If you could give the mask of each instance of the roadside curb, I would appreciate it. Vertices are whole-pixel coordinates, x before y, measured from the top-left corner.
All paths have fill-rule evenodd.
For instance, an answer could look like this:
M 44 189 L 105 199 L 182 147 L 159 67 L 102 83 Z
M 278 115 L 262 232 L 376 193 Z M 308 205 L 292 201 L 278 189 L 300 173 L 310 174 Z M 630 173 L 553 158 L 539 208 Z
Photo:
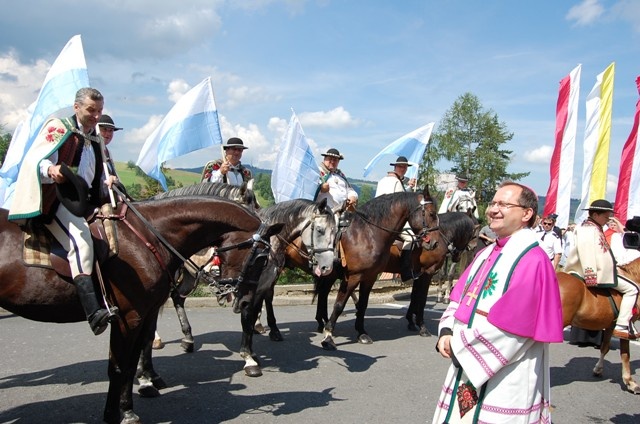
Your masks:
M 313 284 L 308 284 L 280 285 L 275 285 L 274 302 L 274 306 L 283 306 L 306 305 L 315 304 L 314 293 L 314 288 Z M 407 285 L 391 280 L 382 280 L 376 282 L 371 292 L 369 300 L 369 304 L 377 304 L 392 303 L 396 301 L 405 300 L 410 298 L 411 290 L 411 286 Z M 215 297 L 188 297 L 185 306 L 189 308 L 208 307 L 229 307 L 229 304 L 219 305 Z M 331 291 L 330 296 L 336 296 L 338 289 L 338 284 Z M 168 299 L 164 307 L 173 307 L 172 299 Z M 356 289 L 355 294 L 359 295 L 359 290 Z

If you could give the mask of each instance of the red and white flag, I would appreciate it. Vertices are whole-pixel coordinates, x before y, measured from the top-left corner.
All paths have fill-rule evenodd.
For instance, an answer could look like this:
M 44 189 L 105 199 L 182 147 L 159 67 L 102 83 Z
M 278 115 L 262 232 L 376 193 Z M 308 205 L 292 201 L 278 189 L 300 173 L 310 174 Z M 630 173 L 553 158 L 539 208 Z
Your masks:
M 558 215 L 557 224 L 560 228 L 567 228 L 569 219 L 570 204 L 577 126 L 581 66 L 580 64 L 564 78 L 560 82 L 556 113 L 555 145 L 550 165 L 550 182 L 546 197 L 543 215 L 545 217 L 554 213 Z
M 640 145 L 638 138 L 638 132 L 640 117 L 640 98 L 636 104 L 636 108 L 634 120 L 631 132 L 623 148 L 620 164 L 620 170 L 614 208 L 614 214 L 623 224 L 629 219 L 635 216 L 640 216 Z M 640 75 L 636 79 L 637 88 L 640 95 Z

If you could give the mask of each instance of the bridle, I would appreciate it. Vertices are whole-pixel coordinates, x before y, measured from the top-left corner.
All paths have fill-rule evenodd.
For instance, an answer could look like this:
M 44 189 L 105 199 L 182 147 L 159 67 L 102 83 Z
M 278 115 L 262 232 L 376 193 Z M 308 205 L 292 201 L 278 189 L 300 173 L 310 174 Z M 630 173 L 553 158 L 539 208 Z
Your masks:
M 317 226 L 316 220 L 320 218 L 326 217 L 326 215 L 321 213 L 314 213 L 312 216 L 305 219 L 300 229 L 290 237 L 290 240 L 295 240 L 298 236 L 304 241 L 303 235 L 306 230 L 311 230 L 310 245 L 306 245 L 303 241 L 303 244 L 306 248 L 306 252 L 304 251 L 287 240 L 279 234 L 277 236 L 281 241 L 287 244 L 287 246 L 293 249 L 303 258 L 307 259 L 309 262 L 309 267 L 313 268 L 318 262 L 315 255 L 329 251 L 333 252 L 335 248 L 334 242 L 331 247 L 321 248 L 317 248 L 315 242 L 314 234 Z M 337 232 L 337 226 L 335 226 L 334 233 Z M 329 213 L 333 213 L 330 210 Z
M 263 238 L 267 228 L 266 224 L 262 221 L 257 231 L 248 239 L 232 245 L 214 248 L 211 260 L 220 253 L 236 249 L 241 249 L 250 246 L 252 247 L 243 264 L 239 276 L 223 279 L 204 270 L 210 261 L 206 262 L 204 266 L 198 266 L 190 258 L 186 258 L 177 251 L 132 204 L 128 199 L 115 185 L 114 190 L 119 194 L 125 204 L 119 219 L 126 224 L 154 255 L 160 266 L 168 275 L 172 290 L 178 290 L 175 278 L 169 271 L 154 245 L 147 241 L 145 237 L 126 219 L 126 209 L 131 210 L 166 249 L 183 263 L 182 268 L 187 264 L 195 270 L 195 287 L 203 280 L 210 282 L 210 288 L 213 284 L 212 290 L 218 297 L 218 301 L 230 293 L 237 292 L 238 286 L 244 282 L 245 275 L 251 266 L 259 259 L 267 256 L 271 248 L 270 243 Z M 264 247 L 259 248 L 260 244 Z

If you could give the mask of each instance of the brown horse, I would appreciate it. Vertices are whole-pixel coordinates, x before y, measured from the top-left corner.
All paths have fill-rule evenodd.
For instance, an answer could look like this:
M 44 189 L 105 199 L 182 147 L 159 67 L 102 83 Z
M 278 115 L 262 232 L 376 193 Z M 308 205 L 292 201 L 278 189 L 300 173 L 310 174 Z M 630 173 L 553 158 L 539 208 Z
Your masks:
M 281 229 L 281 225 L 265 226 L 257 216 L 234 202 L 217 198 L 182 198 L 133 203 L 138 214 L 131 213 L 131 207 L 115 219 L 118 237 L 119 253 L 101 265 L 108 300 L 119 308 L 119 323 L 111 326 L 108 370 L 109 386 L 103 418 L 108 423 L 139 423 L 140 419 L 133 411 L 132 388 L 137 363 L 143 346 L 152 340 L 159 309 L 168 298 L 173 276 L 184 260 L 204 247 L 214 245 L 234 248 L 225 252 L 223 258 L 222 278 L 229 280 L 242 280 L 241 286 L 255 284 L 264 264 L 254 260 L 257 252 L 267 244 L 263 240 Z M 82 321 L 86 319 L 71 280 L 58 275 L 53 269 L 24 266 L 22 256 L 23 234 L 17 224 L 7 221 L 7 210 L 0 210 L 0 244 L 2 251 L 0 258 L 0 306 L 16 314 L 32 320 L 61 323 Z
M 372 288 L 379 274 L 384 271 L 388 261 L 391 247 L 407 222 L 416 235 L 421 238 L 430 233 L 431 245 L 437 244 L 438 213 L 427 187 L 422 193 L 406 192 L 387 194 L 374 198 L 357 209 L 353 216 L 353 220 L 341 237 L 342 267 L 334 267 L 334 272 L 328 276 L 314 278 L 318 303 L 316 317 L 318 324 L 318 330 L 324 332 L 323 348 L 330 350 L 337 349 L 332 335 L 337 319 L 343 312 L 346 302 L 355 289 L 359 287 L 359 298 L 356 305 L 356 314 L 355 327 L 358 334 L 358 342 L 369 345 L 373 341 L 364 328 L 364 317 Z M 327 298 L 333 284 L 339 276 L 342 279 L 331 316 L 327 319 Z
M 557 272 L 563 311 L 563 318 L 564 326 L 570 325 L 589 330 L 600 330 L 605 329 L 600 350 L 600 357 L 593 370 L 594 376 L 602 376 L 605 356 L 609 351 L 612 334 L 622 296 L 616 290 L 610 289 L 587 287 L 582 280 L 568 273 Z M 619 339 L 622 368 L 622 378 L 627 390 L 635 394 L 640 394 L 640 387 L 631 376 L 630 355 L 630 345 L 629 340 Z M 640 257 L 625 266 L 618 268 L 620 273 L 633 281 L 640 281 Z M 638 319 L 638 313 L 633 316 L 634 321 Z M 615 303 L 615 311 L 611 302 Z
M 412 262 L 414 266 L 413 274 L 418 277 L 413 280 L 410 302 L 406 315 L 409 330 L 418 331 L 421 336 L 426 337 L 431 336 L 424 322 L 424 313 L 429 287 L 433 277 L 446 262 L 446 258 L 452 258 L 453 263 L 462 262 L 461 258 L 468 254 L 472 259 L 479 226 L 472 214 L 459 212 L 449 212 L 439 215 L 439 242 L 434 246 L 430 246 L 423 242 L 422 249 L 414 249 Z M 400 273 L 400 251 L 395 243 L 391 250 L 390 257 L 385 272 Z M 419 265 L 419 269 L 415 269 L 415 265 Z

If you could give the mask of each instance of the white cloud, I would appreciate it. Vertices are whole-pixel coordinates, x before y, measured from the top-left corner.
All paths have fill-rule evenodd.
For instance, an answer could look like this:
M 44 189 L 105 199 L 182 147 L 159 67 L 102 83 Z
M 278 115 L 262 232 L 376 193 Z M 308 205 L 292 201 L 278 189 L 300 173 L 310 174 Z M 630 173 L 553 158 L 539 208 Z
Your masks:
M 51 64 L 44 60 L 38 60 L 31 64 L 27 64 L 21 63 L 16 54 L 12 51 L 0 56 L 0 124 L 5 126 L 5 131 L 12 132 L 19 122 L 27 117 L 27 107 L 37 99 L 38 92 L 47 73 L 51 66 Z
M 604 14 L 604 7 L 599 2 L 599 0 L 584 0 L 581 4 L 571 7 L 565 18 L 570 21 L 575 21 L 575 26 L 585 26 L 594 22 Z
M 333 109 L 327 112 L 322 111 L 318 112 L 305 112 L 298 115 L 300 121 L 302 126 L 317 127 L 341 128 L 350 127 L 354 127 L 358 125 L 359 121 L 352 118 L 351 114 L 341 106 Z
M 636 32 L 640 32 L 640 3 L 636 0 L 621 0 L 616 3 L 612 8 L 611 13 L 616 18 L 624 21 L 628 21 Z
M 525 161 L 533 163 L 549 163 L 551 159 L 553 152 L 553 147 L 546 145 L 537 148 L 533 150 L 526 151 L 523 156 Z
M 167 88 L 167 93 L 169 94 L 168 98 L 175 103 L 186 93 L 192 88 L 187 82 L 181 79 L 177 79 L 170 82 Z

